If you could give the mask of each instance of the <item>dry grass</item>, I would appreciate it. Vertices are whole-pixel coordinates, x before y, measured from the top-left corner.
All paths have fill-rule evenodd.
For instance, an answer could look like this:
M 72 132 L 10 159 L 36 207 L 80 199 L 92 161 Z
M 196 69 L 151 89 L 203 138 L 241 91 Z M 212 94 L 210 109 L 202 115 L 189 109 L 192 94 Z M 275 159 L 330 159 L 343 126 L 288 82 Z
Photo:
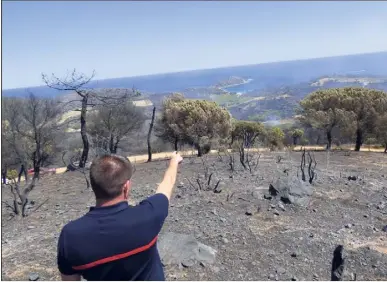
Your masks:
M 68 119 L 73 118 L 79 116 L 80 116 L 81 112 L 80 111 L 76 111 L 72 110 L 73 111 L 69 111 L 63 114 L 59 122 L 59 124 L 61 124 L 68 120 Z

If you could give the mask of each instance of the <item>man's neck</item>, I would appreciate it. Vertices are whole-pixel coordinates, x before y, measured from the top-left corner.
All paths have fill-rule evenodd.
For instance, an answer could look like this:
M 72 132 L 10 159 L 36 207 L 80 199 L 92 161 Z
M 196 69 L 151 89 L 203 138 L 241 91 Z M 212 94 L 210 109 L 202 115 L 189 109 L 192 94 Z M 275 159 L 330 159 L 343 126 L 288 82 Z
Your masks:
M 105 207 L 114 205 L 122 202 L 127 201 L 127 200 L 121 197 L 118 197 L 120 198 L 116 198 L 111 200 L 105 201 L 107 200 L 101 200 L 97 199 L 96 202 L 96 207 Z

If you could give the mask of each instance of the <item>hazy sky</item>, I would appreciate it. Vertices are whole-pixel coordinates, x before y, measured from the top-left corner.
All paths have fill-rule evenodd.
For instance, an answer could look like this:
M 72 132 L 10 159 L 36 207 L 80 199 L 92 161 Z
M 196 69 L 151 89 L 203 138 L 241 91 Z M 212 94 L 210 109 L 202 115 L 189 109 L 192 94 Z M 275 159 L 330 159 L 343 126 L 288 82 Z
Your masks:
M 258 2 L 123 2 L 101 1 L 40 2 L 25 1 L 21 2 L 3 2 L 2 18 L 3 26 L 3 54 L 3 89 L 41 85 L 41 72 L 64 75 L 67 69 L 77 68 L 81 72 L 90 73 L 95 68 L 98 79 L 120 77 L 206 68 L 338 55 L 370 52 L 387 50 L 387 2 Z

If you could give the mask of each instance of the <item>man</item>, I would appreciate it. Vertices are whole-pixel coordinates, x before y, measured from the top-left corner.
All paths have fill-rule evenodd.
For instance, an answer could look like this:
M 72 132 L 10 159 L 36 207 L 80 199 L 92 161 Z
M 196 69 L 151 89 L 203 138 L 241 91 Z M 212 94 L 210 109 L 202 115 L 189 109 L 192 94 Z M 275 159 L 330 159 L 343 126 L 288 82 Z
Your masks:
M 133 170 L 131 164 L 128 159 L 114 155 L 107 155 L 100 157 L 93 161 L 90 170 L 90 182 L 96 198 L 96 205 L 84 216 L 66 225 L 61 232 L 58 245 L 58 267 L 61 274 L 62 280 L 80 280 L 81 276 L 88 280 L 165 280 L 161 262 L 156 245 L 157 237 L 168 214 L 169 201 L 171 197 L 176 179 L 178 166 L 183 158 L 175 152 L 172 156 L 169 166 L 161 183 L 158 187 L 155 194 L 134 207 L 128 205 L 127 201 L 131 187 L 131 181 Z
M 2 182 L 3 184 L 7 184 L 7 166 L 5 165 L 2 169 L 1 173 L 2 175 Z

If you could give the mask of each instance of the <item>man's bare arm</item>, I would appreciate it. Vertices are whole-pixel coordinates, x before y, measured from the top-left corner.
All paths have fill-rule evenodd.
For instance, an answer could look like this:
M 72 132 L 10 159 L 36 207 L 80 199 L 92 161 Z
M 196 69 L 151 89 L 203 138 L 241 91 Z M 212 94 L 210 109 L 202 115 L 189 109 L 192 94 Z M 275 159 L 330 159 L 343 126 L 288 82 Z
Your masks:
M 170 201 L 170 199 L 172 195 L 174 186 L 176 181 L 178 165 L 183 160 L 181 156 L 176 152 L 174 152 L 170 161 L 169 167 L 168 168 L 161 183 L 159 185 L 155 193 L 159 193 L 164 194 Z
M 81 281 L 81 276 L 78 274 L 71 275 L 67 275 L 61 274 L 61 280 L 64 281 Z

